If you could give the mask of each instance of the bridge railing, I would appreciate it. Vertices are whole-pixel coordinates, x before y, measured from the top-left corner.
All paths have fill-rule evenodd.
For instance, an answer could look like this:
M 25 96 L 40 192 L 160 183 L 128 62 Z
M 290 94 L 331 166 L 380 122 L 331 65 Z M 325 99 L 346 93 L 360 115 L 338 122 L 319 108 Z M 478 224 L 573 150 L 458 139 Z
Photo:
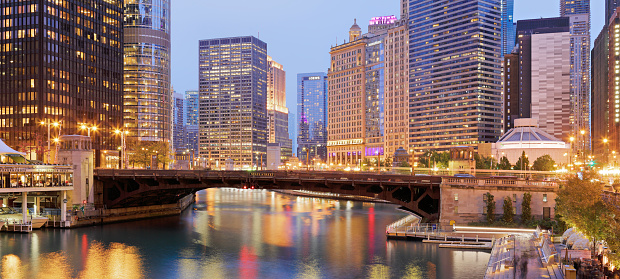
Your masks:
M 559 185 L 555 182 L 549 181 L 542 181 L 520 180 L 508 178 L 448 178 L 444 178 L 443 182 L 447 184 L 469 185 L 474 186 L 487 186 L 485 185 L 494 186 L 522 186 L 545 187 L 556 187 Z

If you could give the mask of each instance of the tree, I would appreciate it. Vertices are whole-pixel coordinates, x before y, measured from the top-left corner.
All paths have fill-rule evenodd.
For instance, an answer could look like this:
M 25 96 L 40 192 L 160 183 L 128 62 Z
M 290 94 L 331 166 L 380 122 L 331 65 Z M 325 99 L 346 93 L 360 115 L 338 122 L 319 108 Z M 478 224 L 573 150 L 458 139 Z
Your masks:
M 531 193 L 527 192 L 523 194 L 522 209 L 521 221 L 524 225 L 525 224 L 531 221 L 532 216 L 531 215 Z
M 490 225 L 491 224 L 495 221 L 494 213 L 495 215 L 495 205 L 494 196 L 488 192 L 485 194 L 486 200 L 485 198 L 486 209 L 487 221 Z
M 502 219 L 505 223 L 509 223 L 509 224 L 514 222 L 514 211 L 511 198 L 507 196 L 507 197 L 504 198 L 503 209 L 503 215 Z
M 554 160 L 548 155 L 544 155 L 542 156 L 537 158 L 534 162 L 532 168 L 533 170 L 542 171 L 551 171 L 555 170 L 555 166 L 556 164 Z
M 419 159 L 419 163 L 420 167 L 425 168 L 431 168 L 435 167 L 442 168 L 447 168 L 449 164 L 450 158 L 450 152 L 442 152 L 430 151 L 426 151 Z
M 510 170 L 512 166 L 511 165 L 509 161 L 506 156 L 503 156 L 500 160 L 498 166 L 499 169 L 504 170 Z
M 514 169 L 523 170 L 527 170 L 529 167 L 529 160 L 524 151 L 523 152 L 521 156 L 514 166 Z
M 491 169 L 494 163 L 494 159 L 492 157 L 488 157 L 482 156 L 477 153 L 475 154 L 474 155 L 474 159 L 476 163 L 476 169 Z

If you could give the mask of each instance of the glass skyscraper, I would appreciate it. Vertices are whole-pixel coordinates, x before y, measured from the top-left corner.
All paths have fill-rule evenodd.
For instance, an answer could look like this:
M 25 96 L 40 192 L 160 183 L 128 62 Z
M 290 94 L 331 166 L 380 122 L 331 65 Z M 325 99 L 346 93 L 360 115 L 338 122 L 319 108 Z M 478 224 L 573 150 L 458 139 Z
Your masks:
M 184 140 L 185 136 L 184 127 L 184 96 L 173 91 L 173 148 L 176 150 L 185 150 Z
M 147 1 L 135 0 L 125 0 L 124 45 L 125 62 L 124 71 L 124 124 L 129 133 L 129 137 L 133 137 L 141 141 L 158 141 L 171 142 L 172 126 L 172 95 L 170 81 L 170 0 L 151 0 Z
M 302 73 L 297 75 L 297 114 L 298 126 L 297 149 L 297 154 L 300 161 L 306 162 L 306 156 L 309 155 L 308 162 L 315 158 L 325 162 L 327 157 L 327 77 L 325 73 Z M 303 151 L 305 147 L 309 152 Z
M 501 131 L 502 102 L 501 91 L 501 33 L 493 30 L 501 30 L 501 0 L 468 0 L 460 1 L 456 4 L 450 0 L 410 0 L 409 30 L 410 78 L 410 144 L 418 153 L 430 150 L 445 150 L 455 146 L 476 146 L 481 143 L 497 142 Z M 457 25 L 459 32 L 452 32 Z
M 516 24 L 513 19 L 514 13 L 514 0 L 502 0 L 502 9 L 501 7 L 502 15 L 501 25 L 502 27 L 502 55 L 509 54 L 515 46 L 516 38 Z
M 267 44 L 252 36 L 201 40 L 199 44 L 199 77 L 200 111 L 199 121 L 200 131 L 200 153 L 201 159 L 207 160 L 213 168 L 222 167 L 228 158 L 234 160 L 236 168 L 259 168 L 266 165 L 266 152 L 268 139 L 267 116 L 267 74 L 268 70 L 267 55 Z
M 198 159 L 199 127 L 199 90 L 189 90 L 185 92 L 184 112 L 183 113 L 185 132 L 184 141 L 185 149 L 189 150 L 194 152 L 194 156 Z
M 95 161 L 97 167 L 101 162 L 100 150 L 117 150 L 120 140 L 112 134 L 114 130 L 120 128 L 122 121 L 123 55 L 122 2 L 114 0 L 102 1 L 83 1 L 71 0 L 59 1 L 34 0 L 30 1 L 1 1 L 0 6 L 1 35 L 0 40 L 0 73 L 0 137 L 10 146 L 28 154 L 27 158 L 43 161 L 47 148 L 48 128 L 40 123 L 61 121 L 61 130 L 51 127 L 51 139 L 60 134 L 87 134 L 87 130 L 80 130 L 81 125 L 96 126 L 97 130 L 90 133 L 96 154 Z M 56 150 L 52 142 L 52 153 Z M 48 157 L 53 161 L 54 155 Z
M 590 18 L 590 0 L 560 0 L 560 13 L 562 17 L 569 17 L 570 21 L 571 69 L 571 91 L 572 109 L 571 116 L 569 120 L 573 130 L 573 134 L 577 140 L 576 144 L 572 144 L 575 152 L 581 151 L 584 152 L 591 149 L 590 102 Z

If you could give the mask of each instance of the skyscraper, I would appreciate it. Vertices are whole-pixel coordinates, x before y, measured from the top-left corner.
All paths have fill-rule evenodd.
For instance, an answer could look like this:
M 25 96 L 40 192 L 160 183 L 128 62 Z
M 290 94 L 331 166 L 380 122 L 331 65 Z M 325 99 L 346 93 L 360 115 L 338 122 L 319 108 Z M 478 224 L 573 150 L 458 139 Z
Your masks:
M 328 96 L 327 83 L 327 77 L 325 73 L 302 73 L 297 75 L 297 117 L 298 121 L 297 154 L 298 158 L 305 163 L 308 154 L 308 162 L 315 159 L 325 162 L 327 157 L 327 100 Z M 309 152 L 304 151 L 305 147 Z
M 172 94 L 170 82 L 170 0 L 154 0 L 150 1 L 126 0 L 124 8 L 125 13 L 124 30 L 124 53 L 125 57 L 124 76 L 124 125 L 129 132 L 129 136 L 141 141 L 159 141 L 170 142 L 172 133 Z
M 620 7 L 620 0 L 605 0 L 605 26 L 603 27 L 608 27 L 609 23 L 609 20 L 613 14 L 615 12 L 616 8 Z
M 515 46 L 516 40 L 516 24 L 513 19 L 514 11 L 514 0 L 501 0 L 502 2 L 501 10 L 502 14 L 501 24 L 502 36 L 502 55 L 509 54 Z
M 112 132 L 122 126 L 123 58 L 122 2 L 114 0 L 93 2 L 72 0 L 66 1 L 53 1 L 35 0 L 30 1 L 3 1 L 0 5 L 1 32 L 0 43 L 2 54 L 0 64 L 0 121 L 0 136 L 9 145 L 27 153 L 30 159 L 44 160 L 47 147 L 48 129 L 43 123 L 61 121 L 60 129 L 51 127 L 51 139 L 60 134 L 88 134 L 85 130 L 78 130 L 82 124 L 99 127 L 90 133 L 96 153 L 95 166 L 103 165 L 99 151 L 104 150 L 117 150 L 120 141 Z M 55 156 L 50 156 L 52 163 Z M 55 148 L 52 142 L 52 153 Z
M 292 141 L 290 138 L 288 130 L 288 120 L 289 112 L 286 106 L 286 73 L 282 65 L 273 60 L 270 56 L 267 57 L 269 72 L 268 70 L 267 87 L 267 107 L 269 123 L 268 124 L 269 143 L 279 143 L 281 150 L 281 160 L 283 161 L 292 156 Z
M 183 95 L 173 91 L 173 128 L 172 126 L 173 132 L 173 148 L 176 150 L 185 150 L 184 140 L 185 136 L 184 125 L 184 119 L 183 115 L 184 111 L 184 97 Z
M 595 40 L 591 55 L 592 60 L 591 77 L 591 111 L 592 151 L 598 162 L 606 162 L 607 160 L 605 153 L 608 146 L 603 139 L 608 139 L 609 119 L 609 108 L 608 104 L 609 94 L 608 95 L 609 83 L 609 32 L 608 27 L 605 25 Z
M 620 8 L 617 8 L 610 18 L 608 29 L 609 33 L 608 51 L 609 55 L 608 62 L 608 108 L 609 124 L 608 128 L 609 134 L 609 150 L 617 152 L 620 151 L 620 69 L 620 41 Z M 617 158 L 613 158 L 614 163 L 618 162 Z
M 185 92 L 184 112 L 183 115 L 184 120 L 185 134 L 184 141 L 185 149 L 191 152 L 193 151 L 195 157 L 198 158 L 199 128 L 199 90 L 189 90 Z
M 486 30 L 501 30 L 501 0 L 471 0 L 459 1 L 458 5 L 448 0 L 410 0 L 409 35 L 410 72 L 410 145 L 419 152 L 430 150 L 445 150 L 453 146 L 470 146 L 497 141 L 501 130 L 501 34 Z M 454 26 L 459 26 L 459 32 L 453 32 Z
M 266 152 L 268 139 L 267 96 L 267 75 L 268 71 L 267 54 L 267 44 L 252 36 L 201 40 L 199 46 L 200 136 L 200 155 L 202 159 L 213 163 L 212 167 L 222 167 L 228 158 L 234 160 L 236 168 L 259 168 L 266 163 Z
M 587 152 L 591 147 L 590 114 L 590 0 L 560 0 L 560 11 L 561 17 L 570 17 L 571 49 L 571 86 L 572 112 L 569 120 L 577 141 L 572 147 L 576 150 L 581 150 Z
M 514 52 L 505 56 L 504 69 L 505 85 L 504 89 L 505 103 L 504 110 L 506 131 L 513 128 L 515 119 L 522 118 L 534 118 L 538 120 L 539 128 L 559 139 L 568 139 L 573 129 L 566 120 L 571 116 L 570 79 L 570 37 L 569 18 L 565 17 L 526 20 L 520 20 L 517 25 L 518 47 Z

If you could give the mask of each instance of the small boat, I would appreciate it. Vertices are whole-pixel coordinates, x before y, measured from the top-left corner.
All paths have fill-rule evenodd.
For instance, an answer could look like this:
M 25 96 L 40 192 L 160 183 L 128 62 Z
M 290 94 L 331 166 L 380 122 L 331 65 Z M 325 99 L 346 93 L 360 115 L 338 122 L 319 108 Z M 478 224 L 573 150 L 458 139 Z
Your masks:
M 33 229 L 39 229 L 46 224 L 46 222 L 50 219 L 46 217 L 31 217 L 32 230 Z

